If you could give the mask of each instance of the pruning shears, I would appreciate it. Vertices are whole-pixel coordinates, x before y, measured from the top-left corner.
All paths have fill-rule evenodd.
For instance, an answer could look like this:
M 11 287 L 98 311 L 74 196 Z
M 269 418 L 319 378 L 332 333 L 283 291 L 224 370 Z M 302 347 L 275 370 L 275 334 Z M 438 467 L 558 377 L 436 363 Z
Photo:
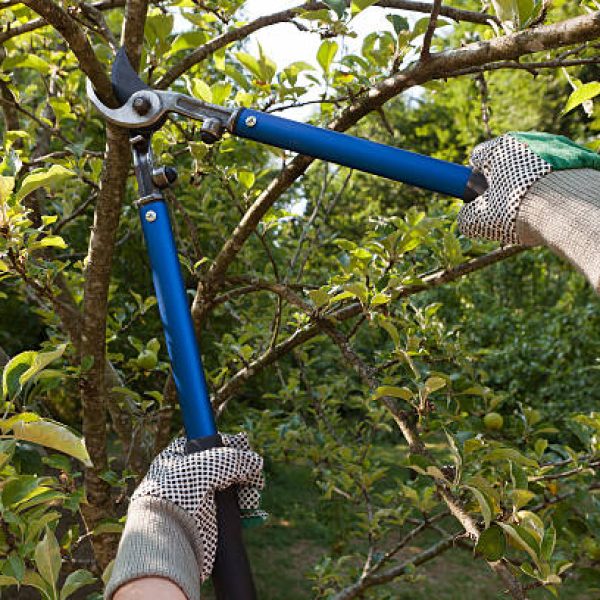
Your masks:
M 200 137 L 207 145 L 218 141 L 225 132 L 429 190 L 471 201 L 485 191 L 488 183 L 483 175 L 467 167 L 337 132 L 246 108 L 230 108 L 214 105 L 183 94 L 150 89 L 132 68 L 124 49 L 120 49 L 113 64 L 112 81 L 115 96 L 122 105 L 118 108 L 107 107 L 98 98 L 91 83 L 87 80 L 87 92 L 91 101 L 106 121 L 129 130 L 135 172 L 138 183 L 138 207 L 150 261 L 155 289 L 188 441 L 186 450 L 194 452 L 222 445 L 217 429 L 187 299 L 168 211 L 163 193 L 176 179 L 176 171 L 170 167 L 155 168 L 151 145 L 152 134 L 161 128 L 171 112 L 201 122 Z M 241 524 L 235 488 L 217 493 L 217 508 L 219 539 L 213 577 L 218 600 L 255 600 L 256 593 L 241 534 Z

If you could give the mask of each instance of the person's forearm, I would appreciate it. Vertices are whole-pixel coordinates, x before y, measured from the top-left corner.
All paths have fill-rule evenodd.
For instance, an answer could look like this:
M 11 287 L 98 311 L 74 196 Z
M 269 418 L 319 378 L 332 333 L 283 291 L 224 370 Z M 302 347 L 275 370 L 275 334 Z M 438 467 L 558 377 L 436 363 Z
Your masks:
M 600 171 L 589 169 L 579 169 L 552 172 L 534 184 L 522 201 L 517 220 L 517 230 L 521 242 L 527 245 L 545 245 L 564 257 L 586 276 L 597 292 L 600 293 Z
M 147 577 L 140 579 L 134 580 L 119 587 L 113 596 L 113 600 L 147 600 L 150 598 L 153 600 L 187 600 L 185 595 L 179 587 L 168 579 L 153 577 Z
M 193 518 L 182 509 L 167 500 L 147 496 L 132 503 L 110 579 L 105 591 L 105 600 L 137 600 L 143 598 L 156 598 L 156 600 L 200 600 L 200 566 L 202 559 L 202 550 L 194 534 L 196 526 Z M 158 596 L 158 588 L 152 590 L 152 595 L 143 596 L 143 591 L 147 591 L 151 581 L 155 581 L 158 577 L 161 581 L 160 589 L 168 595 Z

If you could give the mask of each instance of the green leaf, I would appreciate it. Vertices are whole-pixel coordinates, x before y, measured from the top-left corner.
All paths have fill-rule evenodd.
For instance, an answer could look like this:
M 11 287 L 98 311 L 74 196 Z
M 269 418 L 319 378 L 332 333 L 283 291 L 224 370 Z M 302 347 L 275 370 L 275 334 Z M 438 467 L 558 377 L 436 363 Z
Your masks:
M 58 578 L 62 561 L 60 551 L 60 547 L 52 530 L 46 527 L 46 534 L 43 540 L 37 544 L 34 553 L 34 559 L 37 569 L 44 580 L 50 584 L 54 589 Z
M 0 440 L 0 469 L 3 469 L 6 464 L 12 459 L 15 449 L 17 443 L 13 440 Z
M 376 0 L 352 0 L 351 5 L 351 13 L 353 17 L 378 1 Z
M 600 82 L 591 82 L 582 85 L 572 92 L 568 99 L 562 114 L 565 114 L 584 103 L 600 95 Z
M 13 426 L 13 432 L 16 439 L 32 442 L 38 444 L 57 450 L 74 457 L 81 461 L 87 466 L 91 466 L 90 458 L 85 445 L 84 439 L 74 433 L 65 426 L 57 422 L 45 419 L 41 419 L 37 421 L 29 422 L 18 421 Z
M 204 101 L 209 103 L 213 102 L 213 97 L 211 88 L 209 87 L 207 83 L 200 79 L 194 79 L 191 86 L 191 91 L 194 96 Z
M 50 600 L 54 600 L 56 596 L 53 592 L 52 588 L 36 571 L 28 570 L 25 574 L 23 580 L 23 584 L 29 586 L 34 587 L 40 591 L 45 599 Z
M 519 23 L 522 27 L 529 19 L 532 15 L 537 4 L 535 0 L 517 0 L 518 13 L 519 17 Z
M 525 530 L 517 525 L 510 525 L 506 523 L 498 522 L 498 524 L 513 541 L 516 547 L 526 552 L 534 561 L 537 565 L 539 562 L 539 558 L 536 549 L 535 539 Z
M 19 393 L 21 388 L 20 379 L 21 375 L 28 370 L 33 363 L 37 353 L 33 351 L 27 351 L 19 354 L 12 358 L 5 366 L 3 371 L 2 392 L 3 398 L 9 397 L 12 398 Z
M 93 535 L 98 535 L 108 533 L 112 533 L 121 534 L 124 527 L 124 523 L 120 520 L 110 520 L 106 519 L 108 520 L 104 520 L 95 527 L 93 531 Z
M 80 569 L 69 574 L 65 581 L 60 593 L 60 600 L 66 600 L 69 596 L 82 587 L 92 584 L 97 580 L 88 570 Z
M 548 446 L 548 442 L 545 438 L 541 438 L 537 440 L 536 441 L 534 447 L 536 455 L 540 461 L 545 451 Z
M 16 200 L 19 201 L 37 189 L 55 184 L 75 176 L 75 173 L 60 165 L 53 165 L 50 169 L 38 171 L 31 174 L 26 177 L 16 195 Z
M 324 0 L 324 3 L 337 14 L 338 18 L 343 18 L 347 5 L 345 0 Z
M 212 102 L 218 105 L 223 105 L 231 94 L 232 90 L 232 84 L 225 82 L 217 82 L 211 86 Z
M 490 527 L 493 515 L 493 505 L 482 492 L 478 489 L 472 486 L 466 485 L 465 487 L 471 491 L 475 497 L 479 505 L 481 514 L 482 514 L 485 523 L 486 529 Z
M 15 177 L 0 176 L 0 203 L 5 203 L 6 201 L 13 191 L 15 182 Z
M 506 543 L 505 536 L 501 528 L 494 524 L 482 532 L 475 547 L 475 552 L 481 555 L 488 561 L 496 561 L 502 558 L 506 550 Z
M 376 293 L 372 298 L 370 304 L 372 306 L 377 306 L 389 303 L 391 301 L 391 297 L 385 294 L 381 293 Z
M 428 395 L 436 391 L 445 387 L 447 382 L 444 378 L 438 377 L 431 377 L 426 380 L 424 387 L 425 390 Z
M 412 400 L 414 396 L 413 392 L 407 387 L 385 386 L 381 386 L 376 389 L 374 396 L 375 399 L 388 396 L 389 397 L 401 398 L 402 399 L 408 401 Z
M 251 171 L 241 170 L 237 172 L 237 179 L 246 189 L 250 189 L 254 185 L 255 179 L 255 174 Z
M 0 587 L 5 586 L 19 585 L 19 581 L 14 577 L 6 575 L 0 575 Z
M 237 60 L 257 78 L 261 77 L 260 67 L 257 60 L 252 56 L 246 53 L 242 52 L 238 52 L 236 55 Z
M 330 68 L 339 48 L 337 42 L 330 40 L 324 40 L 321 44 L 317 52 L 317 60 L 323 71 L 326 75 L 329 74 Z
M 34 251 L 42 248 L 53 247 L 64 249 L 68 246 L 62 237 L 57 235 L 50 235 L 45 237 L 28 245 L 28 251 Z
M 359 299 L 362 304 L 366 304 L 368 299 L 368 291 L 366 285 L 363 283 L 357 282 L 355 283 L 351 283 L 344 286 L 345 291 L 350 293 L 354 296 Z
M 7 58 L 2 64 L 3 70 L 7 72 L 11 71 L 15 68 L 29 68 L 47 76 L 50 70 L 50 65 L 40 57 L 33 53 L 29 53 L 26 55 L 20 54 Z
M 33 475 L 21 475 L 11 479 L 5 483 L 2 489 L 2 504 L 7 507 L 17 504 L 29 495 L 34 490 L 39 486 L 41 480 L 37 477 Z
M 392 25 L 396 34 L 399 35 L 401 32 L 409 30 L 409 22 L 407 18 L 400 15 L 394 14 L 386 15 L 386 19 L 391 22 Z
M 45 368 L 48 365 L 62 356 L 66 348 L 67 344 L 60 344 L 55 350 L 47 352 L 37 352 L 28 370 L 22 373 L 19 379 L 19 383 L 23 385 Z
M 549 561 L 554 553 L 554 549 L 556 544 L 557 534 L 553 524 L 551 524 L 545 531 L 543 539 L 541 546 L 541 556 L 545 561 Z
M 114 565 L 114 559 L 110 561 L 110 562 L 104 570 L 101 577 L 103 582 L 105 586 L 109 584 L 108 583 L 111 577 Z
M 319 308 L 324 305 L 328 304 L 330 299 L 329 295 L 325 289 L 318 289 L 316 290 L 311 290 L 307 292 L 309 296 L 317 308 Z
M 265 55 L 261 46 L 259 43 L 259 58 L 257 59 L 247 53 L 239 52 L 236 55 L 237 60 L 253 74 L 259 84 L 267 84 L 271 82 L 276 72 L 276 66 L 274 62 Z
M 508 493 L 515 509 L 518 510 L 529 503 L 535 496 L 535 493 L 528 490 L 522 489 L 514 489 Z
M 13 576 L 19 581 L 23 581 L 25 575 L 25 571 L 26 567 L 23 558 L 13 551 L 8 557 L 6 562 L 3 567 L 3 573 L 9 576 Z
M 61 516 L 60 512 L 54 511 L 50 511 L 45 513 L 39 518 L 34 521 L 36 522 L 30 524 L 27 530 L 26 543 L 28 543 L 34 540 L 37 540 L 38 534 L 48 525 L 53 522 L 58 520 Z
M 496 448 L 483 457 L 483 460 L 487 462 L 497 462 L 503 460 L 511 460 L 518 464 L 521 464 L 525 466 L 536 467 L 538 466 L 536 461 L 526 457 L 516 450 L 511 448 Z

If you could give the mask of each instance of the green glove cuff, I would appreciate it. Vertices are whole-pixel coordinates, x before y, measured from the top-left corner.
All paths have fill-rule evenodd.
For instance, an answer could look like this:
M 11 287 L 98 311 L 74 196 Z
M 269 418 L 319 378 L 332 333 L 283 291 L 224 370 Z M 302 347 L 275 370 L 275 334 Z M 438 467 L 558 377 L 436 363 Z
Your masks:
M 551 165 L 553 171 L 572 169 L 580 169 L 587 168 L 600 170 L 600 155 L 578 144 L 563 136 L 539 132 L 509 132 L 510 136 L 523 143 L 534 153 Z

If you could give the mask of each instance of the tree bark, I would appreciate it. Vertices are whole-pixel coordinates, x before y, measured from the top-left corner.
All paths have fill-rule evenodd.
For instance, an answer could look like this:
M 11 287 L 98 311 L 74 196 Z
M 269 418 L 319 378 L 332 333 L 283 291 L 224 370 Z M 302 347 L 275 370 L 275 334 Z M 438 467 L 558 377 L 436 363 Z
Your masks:
M 84 505 L 83 511 L 89 528 L 93 528 L 99 520 L 112 514 L 110 487 L 100 476 L 108 469 L 106 446 L 107 415 L 106 410 L 106 329 L 110 275 L 116 234 L 129 166 L 130 156 L 127 132 L 108 125 L 107 130 L 107 157 L 104 167 L 89 246 L 85 273 L 84 294 L 81 329 L 81 361 L 93 361 L 91 368 L 83 373 L 81 380 L 81 397 L 83 413 L 83 432 L 93 465 L 85 471 L 85 481 L 88 504 Z M 103 569 L 113 557 L 116 546 L 116 538 L 111 534 L 92 538 L 96 559 Z

